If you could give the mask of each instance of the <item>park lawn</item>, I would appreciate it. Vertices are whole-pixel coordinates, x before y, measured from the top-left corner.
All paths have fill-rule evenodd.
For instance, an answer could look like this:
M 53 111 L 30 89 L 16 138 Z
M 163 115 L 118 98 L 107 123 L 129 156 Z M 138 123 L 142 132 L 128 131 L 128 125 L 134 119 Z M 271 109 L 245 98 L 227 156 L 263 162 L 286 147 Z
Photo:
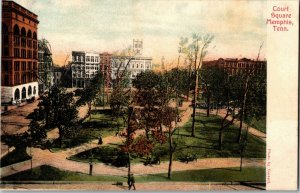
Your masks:
M 91 113 L 91 120 L 89 117 L 85 119 L 81 125 L 81 126 L 71 137 L 63 139 L 62 147 L 58 147 L 58 141 L 55 141 L 50 150 L 53 152 L 55 152 L 78 146 L 84 143 L 86 143 L 96 139 L 99 139 L 100 135 L 103 138 L 108 136 L 115 135 L 118 130 L 118 125 L 117 121 L 112 119 L 111 110 L 109 109 L 102 109 L 98 110 L 92 110 Z M 121 123 L 121 120 L 119 119 L 119 123 Z
M 197 154 L 198 158 L 225 157 L 240 157 L 240 145 L 236 141 L 238 134 L 238 129 L 235 125 L 231 125 L 228 129 L 223 132 L 223 143 L 222 150 L 218 150 L 219 126 L 220 128 L 221 118 L 215 115 L 210 115 L 210 118 L 203 114 L 199 114 L 201 115 L 196 116 L 196 124 L 195 137 L 191 137 L 191 132 L 192 118 L 181 128 L 176 131 L 173 136 L 174 140 L 177 141 L 177 150 L 175 153 L 175 159 L 179 157 L 188 153 L 192 153 Z M 265 142 L 249 134 L 247 144 L 245 149 L 244 156 L 248 158 L 265 158 L 266 154 L 266 146 Z
M 28 155 L 26 151 L 26 148 L 18 148 L 16 149 L 15 149 L 11 152 L 10 152 L 0 159 L 0 163 L 1 167 L 4 167 L 13 164 L 25 161 L 31 159 L 31 156 Z
M 240 157 L 240 146 L 235 142 L 238 135 L 238 128 L 233 125 L 231 127 L 224 131 L 223 138 L 223 146 L 222 150 L 218 150 L 218 135 L 221 118 L 215 115 L 211 115 L 208 117 L 202 114 L 196 117 L 196 136 L 191 138 L 191 119 L 181 128 L 176 131 L 173 136 L 173 139 L 177 146 L 173 160 L 180 160 L 190 154 L 197 154 L 198 159 L 205 158 L 232 157 Z M 261 140 L 251 135 L 248 135 L 248 140 L 243 157 L 250 158 L 265 158 L 266 144 Z M 95 162 L 102 162 L 108 164 L 116 159 L 116 155 L 112 152 L 120 152 L 118 146 L 111 147 L 110 149 L 103 146 L 94 149 L 93 155 Z M 154 149 L 154 155 L 160 155 L 162 161 L 169 161 L 169 149 L 168 142 L 164 144 L 157 144 Z M 75 161 L 88 162 L 90 159 L 91 152 L 89 150 L 72 156 L 69 158 Z M 146 157 L 141 157 L 135 156 L 131 161 L 131 163 L 140 163 L 146 161 Z
M 252 182 L 265 182 L 265 167 L 244 167 L 241 172 L 238 168 L 213 169 L 197 170 L 192 170 L 184 171 L 172 172 L 172 176 L 171 180 L 167 178 L 167 173 L 156 174 L 146 175 L 136 175 L 135 177 L 137 183 L 144 182 L 167 181 L 188 181 L 195 182 L 193 181 L 202 182 L 239 182 L 243 181 Z M 65 171 L 46 165 L 43 165 L 32 169 L 32 172 L 28 170 L 21 172 L 2 178 L 2 182 L 9 181 L 75 181 L 88 181 L 111 182 L 127 182 L 127 176 L 114 176 L 104 175 L 90 176 L 90 175 L 77 172 Z
M 258 120 L 254 118 L 253 119 L 249 121 L 247 119 L 246 123 L 250 125 L 248 126 L 250 126 L 257 129 L 258 130 L 264 133 L 266 133 L 266 117 L 264 117 Z

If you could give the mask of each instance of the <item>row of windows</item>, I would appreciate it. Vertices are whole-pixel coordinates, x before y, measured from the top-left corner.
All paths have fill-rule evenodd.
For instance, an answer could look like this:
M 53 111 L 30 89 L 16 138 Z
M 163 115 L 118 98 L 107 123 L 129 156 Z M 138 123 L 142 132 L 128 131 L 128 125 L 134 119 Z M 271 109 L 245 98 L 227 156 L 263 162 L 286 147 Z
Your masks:
M 33 40 L 25 38 L 20 38 L 20 36 L 14 36 L 14 46 L 18 46 L 16 47 L 20 46 L 20 42 L 21 43 L 21 47 L 25 47 L 27 46 L 29 48 L 37 49 L 37 41 L 35 40 Z M 6 42 L 8 42 L 8 40 L 4 40 Z M 6 38 L 8 39 L 8 37 Z
M 131 67 L 132 69 L 137 68 L 142 68 L 143 70 L 144 66 L 143 64 L 131 64 Z M 113 63 L 112 66 L 114 68 L 118 68 L 119 66 L 119 64 L 115 63 Z M 150 64 L 146 64 L 145 66 L 148 70 L 149 69 L 151 65 Z M 123 62 L 121 65 L 121 68 L 125 68 L 125 64 Z
M 95 56 L 96 57 L 92 56 L 86 56 L 86 61 L 89 62 L 99 62 L 99 57 Z M 72 56 L 72 61 L 77 62 L 84 62 L 84 56 Z
M 37 59 L 37 52 L 35 51 L 29 50 L 28 49 L 26 53 L 26 49 L 21 49 L 21 56 L 20 53 L 20 49 L 18 48 L 14 48 L 14 57 L 17 58 L 24 58 L 33 59 Z
M 14 64 L 14 71 L 21 71 L 19 70 L 24 71 L 29 70 L 29 71 L 33 70 L 37 70 L 37 63 L 35 62 L 26 62 L 28 63 L 21 61 L 23 62 L 17 61 L 15 61 Z
M 23 73 L 17 72 L 15 72 L 14 75 L 14 83 L 17 84 L 25 84 L 29 82 L 33 82 L 34 80 L 34 75 L 30 73 L 26 72 L 21 72 Z
M 254 63 L 256 64 L 250 63 L 240 63 L 230 62 L 226 62 L 228 63 L 224 63 L 224 67 L 231 67 L 246 68 L 254 67 L 258 68 L 262 68 L 263 64 L 261 63 Z

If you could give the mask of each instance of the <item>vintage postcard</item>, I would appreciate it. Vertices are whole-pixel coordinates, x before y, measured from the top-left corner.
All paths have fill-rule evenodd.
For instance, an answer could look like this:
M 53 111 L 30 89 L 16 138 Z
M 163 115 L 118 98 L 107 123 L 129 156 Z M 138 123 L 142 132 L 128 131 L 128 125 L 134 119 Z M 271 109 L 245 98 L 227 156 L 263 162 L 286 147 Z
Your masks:
M 243 191 L 272 190 L 298 190 L 298 105 L 299 39 L 299 0 L 293 0 L 129 0 L 2 0 L 1 53 L 1 190 L 51 190 L 120 191 Z

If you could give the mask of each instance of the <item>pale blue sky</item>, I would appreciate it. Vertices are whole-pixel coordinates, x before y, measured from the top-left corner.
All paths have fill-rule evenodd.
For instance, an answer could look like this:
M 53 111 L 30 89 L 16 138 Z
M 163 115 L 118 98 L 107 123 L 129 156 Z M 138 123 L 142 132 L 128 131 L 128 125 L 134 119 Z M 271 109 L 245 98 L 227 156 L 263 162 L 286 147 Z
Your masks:
M 266 1 L 243 1 L 219 0 L 211 1 L 189 0 L 159 0 L 155 1 L 145 0 L 14 0 L 19 4 L 37 14 L 40 22 L 38 33 L 38 38 L 46 38 L 51 44 L 55 63 L 62 65 L 65 57 L 69 53 L 73 50 L 96 51 L 101 52 L 108 51 L 110 52 L 123 49 L 132 43 L 132 39 L 143 39 L 144 43 L 144 55 L 154 57 L 154 62 L 159 63 L 162 55 L 169 61 L 177 61 L 178 52 L 177 54 L 179 38 L 182 36 L 190 37 L 192 33 L 207 33 L 214 34 L 215 38 L 212 43 L 207 59 L 211 59 L 221 57 L 243 57 L 256 58 L 261 41 L 266 41 L 266 16 L 264 10 L 266 10 Z M 264 46 L 261 53 L 262 59 L 264 59 L 265 55 Z

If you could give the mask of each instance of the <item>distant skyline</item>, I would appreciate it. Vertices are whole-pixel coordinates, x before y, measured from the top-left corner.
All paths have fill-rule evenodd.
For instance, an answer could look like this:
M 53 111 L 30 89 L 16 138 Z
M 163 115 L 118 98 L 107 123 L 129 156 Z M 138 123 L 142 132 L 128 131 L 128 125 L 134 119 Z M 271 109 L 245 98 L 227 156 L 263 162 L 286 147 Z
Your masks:
M 147 56 L 153 57 L 153 64 L 160 64 L 162 56 L 166 58 L 166 63 L 173 62 L 177 62 L 179 41 L 180 37 L 190 37 L 194 33 L 204 34 L 209 33 L 215 36 L 208 50 L 209 52 L 205 59 L 216 59 L 220 57 L 227 58 L 227 57 L 238 58 L 246 57 L 252 59 L 257 57 L 260 44 L 265 41 L 260 54 L 260 59 L 265 59 L 266 41 L 267 30 L 265 22 L 266 18 L 265 11 L 267 8 L 267 1 L 243 1 L 219 0 L 211 1 L 189 0 L 185 1 L 181 0 L 159 0 L 155 1 L 145 0 L 14 0 L 19 4 L 24 7 L 37 14 L 40 22 L 38 28 L 38 39 L 45 38 L 50 42 L 53 55 L 54 64 L 63 65 L 66 57 L 72 50 L 106 52 L 112 52 L 117 50 L 121 50 L 131 45 L 133 39 L 143 39 L 144 45 L 143 54 Z

